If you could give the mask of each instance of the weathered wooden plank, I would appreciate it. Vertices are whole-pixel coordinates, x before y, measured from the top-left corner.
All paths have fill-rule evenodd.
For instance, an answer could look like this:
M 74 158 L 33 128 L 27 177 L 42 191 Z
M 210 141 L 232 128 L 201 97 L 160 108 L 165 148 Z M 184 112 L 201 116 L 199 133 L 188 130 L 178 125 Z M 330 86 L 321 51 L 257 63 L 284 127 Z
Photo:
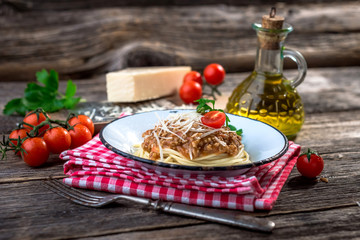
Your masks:
M 137 230 L 147 230 L 157 227 L 162 228 L 186 225 L 201 222 L 196 220 L 183 218 L 174 216 L 170 218 L 167 214 L 158 214 L 155 212 L 144 208 L 140 205 L 136 205 L 126 202 L 99 209 L 80 206 L 72 203 L 66 199 L 59 196 L 48 190 L 42 186 L 40 181 L 8 184 L 1 184 L 0 187 L 2 193 L 0 197 L 0 234 L 0 239 L 43 239 L 66 238 L 88 236 L 102 234 L 111 234 L 120 230 L 127 232 Z
M 164 229 L 158 229 L 155 231 L 140 231 L 136 232 L 115 234 L 110 236 L 98 237 L 99 240 L 108 239 L 150 239 L 227 239 L 316 239 L 358 239 L 360 236 L 359 230 L 360 226 L 359 220 L 360 216 L 358 207 L 346 208 L 347 214 L 344 214 L 344 209 L 337 209 L 328 211 L 305 213 L 301 213 L 285 215 L 269 218 L 276 222 L 276 227 L 272 234 L 267 234 L 255 232 L 248 232 L 235 228 L 211 224 L 205 224 L 194 226 Z
M 341 153 L 341 158 L 338 157 L 339 153 L 327 154 L 324 148 L 318 147 L 314 147 L 313 149 L 321 151 L 321 156 L 324 158 L 325 166 L 321 176 L 328 179 L 328 183 L 320 181 L 319 179 L 311 180 L 301 177 L 295 166 L 286 184 L 283 188 L 277 201 L 275 206 L 269 215 L 275 215 L 283 213 L 289 213 L 303 211 L 311 211 L 324 209 L 337 208 L 343 206 L 355 206 L 357 201 L 360 199 L 359 186 L 357 186 L 360 179 L 360 174 L 356 171 L 352 171 L 352 169 L 358 169 L 359 154 L 358 150 L 353 149 L 354 152 Z M 305 201 L 303 196 L 307 196 Z M 359 148 L 360 144 L 359 145 L 355 148 Z
M 239 0 L 235 1 L 229 0 L 199 0 L 195 1 L 189 0 L 173 0 L 171 1 L 165 0 L 148 1 L 140 0 L 107 1 L 95 0 L 74 1 L 68 0 L 61 1 L 57 0 L 49 0 L 45 2 L 38 0 L 32 0 L 28 1 L 22 0 L 3 0 L 3 4 L 0 8 L 5 12 L 14 13 L 14 12 L 31 11 L 44 11 L 48 10 L 53 11 L 58 11 L 80 9 L 94 9 L 116 7 L 125 7 L 134 6 L 138 7 L 161 6 L 187 6 L 210 5 L 231 5 L 238 6 L 257 5 L 264 4 L 264 0 Z M 287 0 L 286 3 L 328 3 L 334 2 L 337 0 Z M 269 0 L 265 4 L 275 4 L 279 1 Z M 356 0 L 346 0 L 349 1 L 358 1 Z
M 59 155 L 52 154 L 47 162 L 41 167 L 35 168 L 27 166 L 20 157 L 9 151 L 5 160 L 0 161 L 1 170 L 0 175 L 0 184 L 5 183 L 17 182 L 32 181 L 42 179 L 47 179 L 50 175 L 59 176 L 64 176 L 63 172 L 63 168 L 62 166 L 64 162 L 57 156 Z
M 121 234 L 117 238 L 136 239 L 146 233 L 147 239 L 161 239 L 165 237 L 172 239 L 178 238 L 180 231 L 182 237 L 186 239 L 209 238 L 215 239 L 223 237 L 232 238 L 236 234 L 240 236 L 267 237 L 273 239 L 286 238 L 290 235 L 302 237 L 313 237 L 317 239 L 334 236 L 353 237 L 359 236 L 359 221 L 360 213 L 357 205 L 317 211 L 316 210 L 308 211 L 303 207 L 303 211 L 282 213 L 274 211 L 266 218 L 275 221 L 277 227 L 272 235 L 252 232 L 247 232 L 243 230 L 214 224 L 209 224 L 202 221 L 165 214 L 146 209 L 139 205 L 124 202 L 100 209 L 90 208 L 77 205 L 49 191 L 36 181 L 22 183 L 0 184 L 1 193 L 0 199 L 2 203 L 0 217 L 0 236 L 4 239 L 22 239 L 26 238 L 37 239 L 48 239 L 94 237 L 105 235 Z M 293 202 L 292 198 L 287 199 L 288 209 L 292 210 L 301 209 L 298 202 Z M 314 201 L 310 198 L 304 201 L 303 196 L 296 195 L 296 189 L 292 189 L 292 195 L 296 196 L 310 207 Z M 325 195 L 319 194 L 323 199 L 332 198 L 335 202 L 341 192 L 336 191 L 338 195 L 334 193 Z M 208 228 L 212 228 L 211 234 L 207 235 Z M 316 191 L 312 188 L 312 192 L 316 195 Z M 308 225 L 312 226 L 310 231 Z
M 263 14 L 269 12 L 269 4 L 255 7 L 229 6 L 217 6 L 130 8 L 50 12 L 26 12 L 0 18 L 0 78 L 10 80 L 29 80 L 36 70 L 43 68 L 54 68 L 62 74 L 83 78 L 90 75 L 130 66 L 165 65 L 190 65 L 196 69 L 201 69 L 210 62 L 218 62 L 225 66 L 228 72 L 252 70 L 257 37 L 251 27 L 252 22 L 258 22 Z M 357 2 L 335 3 L 320 4 L 278 4 L 278 13 L 284 15 L 295 28 L 289 39 L 287 46 L 301 51 L 305 56 L 310 66 L 333 66 L 358 65 L 360 48 L 358 44 L 360 24 L 357 18 L 359 11 Z

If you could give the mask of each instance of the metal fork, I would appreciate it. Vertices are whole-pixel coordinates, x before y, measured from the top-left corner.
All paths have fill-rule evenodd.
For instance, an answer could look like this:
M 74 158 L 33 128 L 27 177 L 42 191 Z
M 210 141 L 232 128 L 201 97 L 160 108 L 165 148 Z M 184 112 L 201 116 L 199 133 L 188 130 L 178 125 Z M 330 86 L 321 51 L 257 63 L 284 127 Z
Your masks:
M 237 214 L 240 212 L 218 209 L 208 208 L 170 202 L 164 202 L 160 200 L 155 200 L 118 194 L 113 194 L 104 196 L 100 196 L 86 193 L 77 189 L 71 187 L 51 178 L 48 180 L 43 182 L 45 187 L 57 194 L 66 198 L 78 204 L 91 207 L 101 207 L 116 201 L 116 200 L 121 199 L 129 200 L 133 202 L 144 204 L 156 210 L 200 219 L 238 227 L 254 230 L 265 232 L 271 232 L 275 226 L 275 223 L 266 219 Z

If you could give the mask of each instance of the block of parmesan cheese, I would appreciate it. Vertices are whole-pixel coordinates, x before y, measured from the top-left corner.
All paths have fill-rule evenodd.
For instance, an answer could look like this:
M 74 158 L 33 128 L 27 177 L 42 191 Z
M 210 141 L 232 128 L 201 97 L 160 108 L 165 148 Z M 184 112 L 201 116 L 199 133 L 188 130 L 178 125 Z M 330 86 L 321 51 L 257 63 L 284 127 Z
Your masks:
M 172 94 L 180 88 L 184 77 L 187 72 L 191 71 L 191 67 L 187 66 L 179 66 L 177 67 L 148 67 L 130 68 L 119 71 L 106 74 L 106 79 L 107 97 L 109 102 L 134 102 L 157 98 Z

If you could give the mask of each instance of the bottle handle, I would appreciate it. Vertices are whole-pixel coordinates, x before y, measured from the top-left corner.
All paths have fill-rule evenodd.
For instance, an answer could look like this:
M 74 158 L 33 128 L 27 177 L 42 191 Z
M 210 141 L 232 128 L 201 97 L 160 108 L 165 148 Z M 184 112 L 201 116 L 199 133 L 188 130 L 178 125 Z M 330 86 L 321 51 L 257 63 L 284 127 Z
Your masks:
M 307 71 L 307 64 L 305 59 L 301 53 L 295 50 L 288 49 L 284 49 L 283 52 L 283 57 L 285 58 L 287 57 L 294 61 L 297 65 L 298 69 L 298 73 L 297 77 L 293 80 L 291 82 L 292 87 L 296 87 L 302 83 L 306 75 Z

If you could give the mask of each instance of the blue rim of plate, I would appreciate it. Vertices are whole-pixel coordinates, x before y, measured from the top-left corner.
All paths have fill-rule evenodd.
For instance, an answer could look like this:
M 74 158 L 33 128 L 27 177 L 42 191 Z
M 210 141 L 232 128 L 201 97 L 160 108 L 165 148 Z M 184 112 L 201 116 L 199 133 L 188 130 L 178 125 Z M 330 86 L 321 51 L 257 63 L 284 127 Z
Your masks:
M 244 118 L 261 123 L 267 125 L 275 130 L 281 134 L 284 139 L 285 143 L 283 148 L 275 155 L 265 159 L 252 163 L 239 165 L 210 167 L 208 166 L 192 166 L 173 164 L 165 163 L 135 156 L 129 153 L 120 150 L 110 144 L 104 139 L 103 132 L 106 127 L 112 123 L 119 120 L 136 115 L 147 113 L 162 111 L 173 111 L 175 112 L 184 110 L 182 109 L 169 109 L 167 110 L 157 110 L 145 112 L 138 113 L 131 115 L 125 116 L 119 119 L 115 119 L 107 124 L 100 132 L 99 136 L 100 140 L 105 147 L 119 155 L 120 155 L 126 158 L 155 166 L 163 167 L 173 169 L 179 169 L 195 171 L 217 171 L 236 170 L 245 169 L 266 164 L 271 162 L 279 158 L 285 154 L 289 148 L 289 144 L 288 140 L 284 134 L 280 131 L 274 127 L 266 123 L 253 119 L 233 114 L 227 113 L 236 117 Z

